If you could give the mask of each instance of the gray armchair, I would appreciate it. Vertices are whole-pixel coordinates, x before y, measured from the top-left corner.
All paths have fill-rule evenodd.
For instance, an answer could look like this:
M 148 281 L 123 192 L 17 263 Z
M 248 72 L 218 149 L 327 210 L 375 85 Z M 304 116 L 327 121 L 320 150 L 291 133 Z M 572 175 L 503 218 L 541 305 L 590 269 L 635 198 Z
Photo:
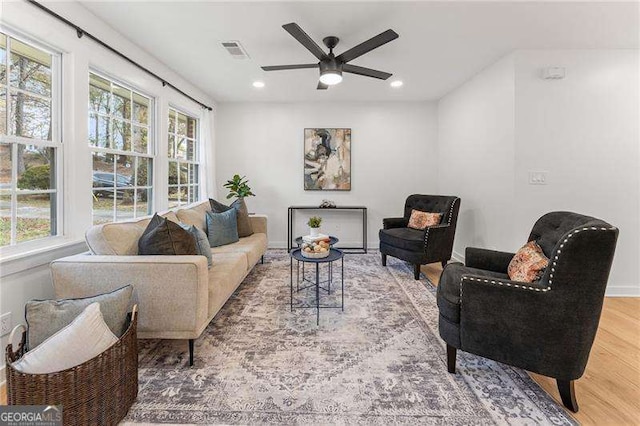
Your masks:
M 444 269 L 437 291 L 440 334 L 447 344 L 448 371 L 455 374 L 456 353 L 458 349 L 530 371 L 555 378 L 564 405 L 574 412 L 578 411 L 573 382 L 583 375 L 599 323 L 605 290 L 617 242 L 618 230 L 602 220 L 569 212 L 553 212 L 545 215 L 536 222 L 528 240 L 536 240 L 551 262 L 539 281 L 531 283 L 511 281 L 507 274 L 507 267 L 514 254 L 467 247 L 465 264 L 450 264 Z
M 379 230 L 380 248 L 383 266 L 386 266 L 387 255 L 392 256 L 414 264 L 414 278 L 419 280 L 420 265 L 439 262 L 444 266 L 451 258 L 459 208 L 460 208 L 460 198 L 453 196 L 441 196 L 413 194 L 406 199 L 404 210 L 404 216 L 399 218 L 383 218 L 383 229 Z M 407 227 L 411 213 L 413 209 L 429 212 L 442 213 L 443 217 L 440 224 L 423 230 L 412 229 Z

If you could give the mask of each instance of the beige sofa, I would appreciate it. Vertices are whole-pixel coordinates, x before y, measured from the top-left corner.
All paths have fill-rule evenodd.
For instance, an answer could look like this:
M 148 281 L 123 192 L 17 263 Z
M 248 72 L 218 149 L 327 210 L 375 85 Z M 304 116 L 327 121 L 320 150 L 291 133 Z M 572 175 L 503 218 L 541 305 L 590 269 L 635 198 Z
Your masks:
M 91 252 L 55 260 L 51 265 L 54 289 L 56 298 L 70 298 L 87 297 L 111 291 L 128 284 L 133 285 L 139 307 L 138 338 L 189 339 L 190 363 L 193 364 L 193 339 L 198 338 L 212 319 L 267 250 L 267 217 L 253 214 L 250 218 L 254 234 L 235 243 L 211 249 L 213 256 L 213 265 L 209 270 L 205 256 L 138 256 L 137 242 L 151 218 L 92 226 L 87 232 L 86 240 Z M 206 230 L 205 213 L 210 207 L 208 201 L 195 204 L 161 215 L 171 220 L 197 226 Z

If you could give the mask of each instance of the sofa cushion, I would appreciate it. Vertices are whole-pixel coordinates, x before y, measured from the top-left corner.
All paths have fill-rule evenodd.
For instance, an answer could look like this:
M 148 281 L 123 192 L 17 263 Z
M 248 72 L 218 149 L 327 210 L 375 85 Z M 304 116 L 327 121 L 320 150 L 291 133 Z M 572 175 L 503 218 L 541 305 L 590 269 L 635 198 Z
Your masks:
M 217 311 L 225 302 L 230 294 L 234 291 L 244 278 L 248 270 L 247 257 L 242 253 L 219 253 L 215 254 L 215 261 L 212 267 L 209 271 L 209 303 L 208 307 L 210 316 Z
M 47 339 L 35 348 L 29 351 L 19 360 L 14 363 L 13 367 L 18 371 L 29 374 L 46 374 L 65 370 L 79 365 L 97 356 L 116 343 L 118 339 L 111 331 L 105 322 L 101 313 L 99 303 L 95 302 L 88 306 L 68 325 Z
M 156 213 L 140 237 L 138 243 L 138 253 L 141 255 L 195 255 L 197 254 L 195 237 L 189 232 L 184 229 L 178 224 L 164 218 L 159 217 Z
M 179 209 L 176 212 L 177 219 L 184 224 L 196 226 L 199 229 L 206 233 L 206 212 L 211 210 L 210 206 L 208 201 L 204 201 L 193 205 L 191 207 Z
M 100 309 L 106 322 L 113 334 L 119 337 L 124 333 L 133 290 L 132 285 L 127 285 L 111 292 L 91 297 L 59 300 L 32 300 L 27 302 L 25 308 L 25 319 L 28 327 L 27 338 L 29 348 L 33 349 L 48 338 L 68 325 L 89 305 L 95 302 L 100 303 Z
M 214 265 L 217 258 L 217 254 L 222 253 L 243 253 L 246 255 L 249 268 L 256 264 L 260 259 L 262 255 L 266 252 L 267 246 L 267 238 L 266 234 L 260 233 L 255 233 L 248 237 L 242 238 L 237 242 L 235 243 L 213 248 L 212 249 L 214 260 Z
M 208 237 L 205 232 L 201 230 L 197 227 L 193 225 L 189 225 L 181 223 L 180 225 L 194 237 L 196 244 L 196 251 L 198 255 L 204 255 L 207 259 L 208 267 L 211 268 L 212 264 L 212 257 L 211 250 L 209 242 Z
M 114 223 L 109 223 L 93 226 L 86 231 L 85 238 L 86 242 L 91 252 L 96 255 L 138 255 L 138 241 L 150 221 L 150 218 L 146 218 Z M 178 224 L 179 221 L 175 213 L 170 211 L 158 215 Z
M 248 209 L 245 202 L 243 198 L 241 198 L 234 201 L 230 206 L 237 210 L 237 223 L 238 233 L 239 237 L 247 237 L 253 234 L 252 224 L 248 213 Z
M 462 276 L 467 275 L 479 276 L 504 280 L 509 280 L 507 274 L 467 267 L 459 263 L 450 263 L 444 269 L 437 287 L 437 304 L 441 315 L 445 317 L 448 321 L 456 324 L 460 322 L 460 288 Z
M 216 247 L 233 243 L 238 241 L 238 234 L 236 217 L 237 213 L 236 209 L 228 209 L 227 211 L 220 213 L 210 211 L 206 213 L 207 231 L 209 242 L 211 247 Z
M 391 229 L 384 229 L 380 230 L 379 237 L 381 242 L 404 250 L 418 252 L 424 251 L 424 237 L 425 231 L 408 228 L 393 228 Z
M 222 213 L 227 211 L 232 208 L 236 210 L 237 214 L 236 216 L 238 233 L 239 237 L 247 237 L 254 233 L 252 225 L 244 199 L 237 199 L 229 206 L 228 206 L 213 199 L 209 199 L 210 206 L 213 212 Z

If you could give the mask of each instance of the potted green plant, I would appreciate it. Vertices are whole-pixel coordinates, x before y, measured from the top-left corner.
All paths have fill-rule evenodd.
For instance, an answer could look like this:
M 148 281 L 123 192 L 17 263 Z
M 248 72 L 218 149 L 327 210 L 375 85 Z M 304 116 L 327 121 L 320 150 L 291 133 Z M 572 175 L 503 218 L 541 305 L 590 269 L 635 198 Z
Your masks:
M 310 230 L 310 236 L 315 237 L 319 236 L 320 227 L 322 220 L 322 218 L 317 216 L 313 216 L 308 220 L 307 225 L 309 226 Z
M 241 199 L 251 196 L 255 196 L 248 184 L 249 180 L 245 176 L 241 176 L 237 174 L 235 174 L 232 179 L 227 181 L 223 186 L 230 191 L 226 198 L 229 199 L 235 197 Z

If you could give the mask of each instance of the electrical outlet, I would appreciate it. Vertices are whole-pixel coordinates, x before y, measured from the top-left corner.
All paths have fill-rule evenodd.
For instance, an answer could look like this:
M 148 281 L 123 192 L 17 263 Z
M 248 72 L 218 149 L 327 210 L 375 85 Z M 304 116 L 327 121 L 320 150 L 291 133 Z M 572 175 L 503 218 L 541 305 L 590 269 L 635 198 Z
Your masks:
M 530 171 L 529 174 L 529 184 L 534 185 L 546 185 L 547 183 L 547 172 L 545 171 Z
M 6 313 L 0 316 L 0 336 L 3 336 L 11 332 L 12 329 L 11 312 Z

